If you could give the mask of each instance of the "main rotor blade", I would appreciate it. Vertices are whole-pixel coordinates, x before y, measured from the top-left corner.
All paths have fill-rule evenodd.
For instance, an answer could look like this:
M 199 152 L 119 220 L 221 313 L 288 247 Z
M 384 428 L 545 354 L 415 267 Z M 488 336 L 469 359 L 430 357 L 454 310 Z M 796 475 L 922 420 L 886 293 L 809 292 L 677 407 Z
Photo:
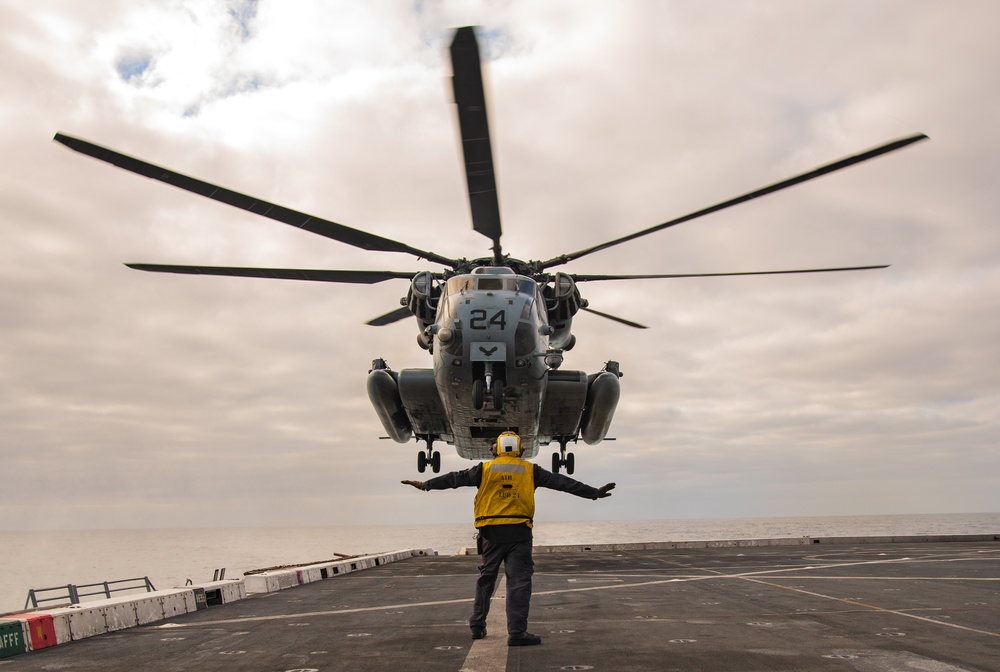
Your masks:
M 175 172 L 81 139 L 58 133 L 53 138 L 71 149 L 145 177 L 163 182 L 211 199 L 360 248 L 372 251 L 385 251 L 406 253 L 426 260 L 454 267 L 458 262 L 435 253 L 417 249 L 403 243 L 352 228 L 265 201 Z
M 577 282 L 613 280 L 660 279 L 669 278 L 686 278 L 709 277 L 766 275 L 787 274 L 798 274 L 883 269 L 890 265 L 864 266 L 808 269 L 769 271 L 739 272 L 709 273 L 681 274 L 649 274 L 613 275 L 569 274 Z
M 450 48 L 452 62 L 454 95 L 457 108 L 470 204 L 474 230 L 493 240 L 494 257 L 498 264 L 501 257 L 500 245 L 501 227 L 498 200 L 479 50 L 473 27 L 464 27 L 457 30 Z
M 374 326 L 385 326 L 397 322 L 413 315 L 413 313 L 406 307 L 402 307 L 381 316 L 374 318 L 366 323 L 367 325 Z
M 641 329 L 647 329 L 647 326 L 636 322 L 631 321 L 606 313 L 592 309 L 588 307 L 580 308 L 587 312 L 595 314 L 610 320 L 612 320 L 631 327 Z
M 353 284 L 374 284 L 392 279 L 411 279 L 416 272 L 335 270 L 294 269 L 201 266 L 193 265 L 172 265 L 128 263 L 128 267 L 137 270 L 168 273 L 277 279 L 284 279 Z
M 919 141 L 928 139 L 927 135 L 921 133 L 885 144 L 862 153 L 844 158 L 834 162 L 712 206 L 623 237 L 605 243 L 564 255 L 542 262 L 541 268 L 548 268 L 566 263 L 598 251 L 716 212 L 842 169 L 904 147 Z

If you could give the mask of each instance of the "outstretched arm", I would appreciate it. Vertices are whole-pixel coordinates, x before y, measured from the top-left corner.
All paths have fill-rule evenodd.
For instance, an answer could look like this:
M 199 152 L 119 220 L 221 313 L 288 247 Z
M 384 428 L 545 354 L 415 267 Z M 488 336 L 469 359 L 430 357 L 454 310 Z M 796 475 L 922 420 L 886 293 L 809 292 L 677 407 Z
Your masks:
M 450 489 L 462 487 L 478 487 L 481 481 L 482 473 L 482 464 L 480 463 L 467 470 L 452 472 L 431 478 L 427 481 L 401 480 L 402 484 L 410 485 L 420 490 L 435 490 Z
M 536 464 L 534 464 L 534 479 L 536 487 L 542 487 L 557 490 L 588 499 L 597 499 L 611 496 L 609 491 L 615 488 L 616 483 L 609 483 L 599 488 L 588 485 L 567 476 L 551 472 Z

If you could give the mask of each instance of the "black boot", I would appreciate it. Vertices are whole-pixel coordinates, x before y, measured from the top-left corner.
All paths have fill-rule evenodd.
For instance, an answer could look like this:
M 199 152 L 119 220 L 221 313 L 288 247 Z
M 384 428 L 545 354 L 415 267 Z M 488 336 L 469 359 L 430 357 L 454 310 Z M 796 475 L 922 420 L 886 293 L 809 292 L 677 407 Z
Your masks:
M 508 637 L 508 646 L 526 646 L 537 645 L 541 643 L 541 639 L 539 636 L 526 632 L 522 632 L 518 633 L 511 633 Z

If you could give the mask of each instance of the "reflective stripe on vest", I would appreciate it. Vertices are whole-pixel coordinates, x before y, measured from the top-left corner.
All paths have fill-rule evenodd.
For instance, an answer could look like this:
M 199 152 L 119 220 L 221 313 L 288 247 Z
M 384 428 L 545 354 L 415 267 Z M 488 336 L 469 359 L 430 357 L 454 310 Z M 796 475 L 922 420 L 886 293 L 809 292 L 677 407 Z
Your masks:
M 527 523 L 531 528 L 534 512 L 534 493 L 533 464 L 521 458 L 502 456 L 483 464 L 482 479 L 474 503 L 475 527 L 479 528 L 487 525 L 516 524 Z

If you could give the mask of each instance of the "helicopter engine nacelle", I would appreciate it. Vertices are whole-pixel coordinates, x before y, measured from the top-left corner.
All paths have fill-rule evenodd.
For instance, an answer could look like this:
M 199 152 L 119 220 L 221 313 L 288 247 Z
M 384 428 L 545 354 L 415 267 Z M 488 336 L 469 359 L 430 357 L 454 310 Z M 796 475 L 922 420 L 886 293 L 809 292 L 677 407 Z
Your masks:
M 597 444 L 605 438 L 610 427 L 620 396 L 619 370 L 616 362 L 609 362 L 603 371 L 597 374 L 589 376 L 589 385 L 587 393 L 585 415 L 581 424 L 581 436 L 586 444 L 591 445 Z
M 416 317 L 419 323 L 419 331 L 417 339 L 418 344 L 425 350 L 430 350 L 430 342 L 427 331 L 428 327 L 434 323 L 438 301 L 441 291 L 440 287 L 434 283 L 433 274 L 427 271 L 423 271 L 418 273 L 413 277 L 406 297 L 402 302 Z
M 387 367 L 384 361 L 379 359 L 373 363 L 373 367 L 368 376 L 367 385 L 368 396 L 382 425 L 389 437 L 398 443 L 405 443 L 410 440 L 412 433 L 412 427 L 402 402 L 399 391 L 396 374 Z
M 556 274 L 553 283 L 543 288 L 549 322 L 552 332 L 549 338 L 549 347 L 554 349 L 569 350 L 575 345 L 575 336 L 571 334 L 572 318 L 581 308 L 586 306 L 586 300 L 582 299 L 576 283 L 570 275 L 561 272 Z

